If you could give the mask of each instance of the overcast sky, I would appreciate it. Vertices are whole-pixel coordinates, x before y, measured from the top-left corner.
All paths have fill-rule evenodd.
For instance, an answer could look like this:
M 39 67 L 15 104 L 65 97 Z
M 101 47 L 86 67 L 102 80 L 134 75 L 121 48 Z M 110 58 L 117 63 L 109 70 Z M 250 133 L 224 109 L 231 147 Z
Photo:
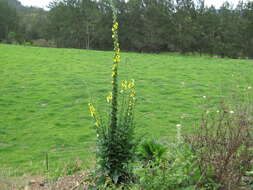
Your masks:
M 34 6 L 46 8 L 46 7 L 51 0 L 19 0 L 23 5 L 32 6 Z M 209 5 L 215 5 L 216 7 L 220 7 L 225 0 L 205 0 L 206 4 Z M 230 2 L 234 4 L 235 5 L 237 4 L 239 0 L 227 0 Z

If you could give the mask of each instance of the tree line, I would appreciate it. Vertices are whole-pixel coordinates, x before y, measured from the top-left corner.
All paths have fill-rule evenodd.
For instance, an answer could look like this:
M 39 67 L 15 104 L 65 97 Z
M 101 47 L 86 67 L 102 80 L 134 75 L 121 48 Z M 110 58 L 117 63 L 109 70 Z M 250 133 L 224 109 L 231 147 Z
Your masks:
M 253 58 L 253 2 L 239 2 L 235 7 L 227 2 L 219 8 L 205 6 L 204 0 L 190 0 L 115 0 L 116 7 L 119 15 L 121 48 L 125 51 L 148 52 L 169 52 L 194 53 L 217 55 L 223 57 L 230 57 L 234 58 L 243 57 L 248 57 Z M 0 0 L 0 40 L 13 38 L 20 43 L 25 41 L 32 42 L 33 40 L 42 39 L 53 42 L 57 47 L 94 49 L 107 50 L 112 49 L 113 45 L 111 41 L 111 23 L 112 13 L 109 0 L 53 0 L 49 6 L 49 11 L 36 8 L 31 8 L 15 9 L 6 4 L 9 0 Z
M 30 7 L 24 7 L 19 1 L 15 0 L 0 0 L 0 41 L 9 43 L 13 43 L 13 42 L 17 43 L 22 44 L 26 42 L 31 42 L 37 39 L 44 38 L 47 34 L 46 29 L 47 31 L 47 25 L 48 17 L 47 19 L 48 12 L 40 8 Z

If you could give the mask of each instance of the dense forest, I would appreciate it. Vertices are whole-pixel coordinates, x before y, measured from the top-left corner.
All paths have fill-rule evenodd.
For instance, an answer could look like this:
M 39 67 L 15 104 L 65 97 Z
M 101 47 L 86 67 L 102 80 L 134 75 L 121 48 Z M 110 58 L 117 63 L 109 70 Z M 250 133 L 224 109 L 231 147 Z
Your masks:
M 193 53 L 207 54 L 233 58 L 244 57 L 253 58 L 253 1 L 241 2 L 237 5 L 232 5 L 226 2 L 219 8 L 205 6 L 204 0 L 190 0 L 115 0 L 119 17 L 120 29 L 120 41 L 123 46 L 121 48 L 125 51 L 150 52 L 170 52 Z M 109 0 L 54 0 L 50 3 L 48 11 L 39 8 L 22 6 L 17 0 L 0 0 L 0 40 L 7 43 L 32 44 L 38 44 L 42 46 L 50 46 L 72 48 L 99 49 L 103 50 L 112 49 L 111 36 L 111 22 L 112 14 Z

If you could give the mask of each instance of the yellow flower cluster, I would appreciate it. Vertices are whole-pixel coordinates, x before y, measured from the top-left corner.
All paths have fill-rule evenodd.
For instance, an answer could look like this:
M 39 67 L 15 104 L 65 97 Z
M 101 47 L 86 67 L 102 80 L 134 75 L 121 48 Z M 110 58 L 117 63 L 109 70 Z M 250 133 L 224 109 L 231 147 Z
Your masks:
M 112 77 L 116 77 L 117 73 L 117 67 L 119 62 L 121 61 L 120 52 L 119 44 L 118 39 L 118 31 L 119 25 L 117 21 L 116 20 L 116 16 L 114 19 L 112 30 L 113 33 L 112 36 L 114 43 L 114 50 L 115 52 L 113 62 L 112 73 Z
M 101 123 L 98 118 L 96 110 L 92 104 L 90 102 L 88 105 L 90 112 L 91 116 L 93 117 L 95 121 L 95 124 L 98 128 L 101 124 Z
M 113 64 L 112 69 L 113 71 L 116 70 L 117 66 L 117 64 Z
M 98 128 L 101 124 L 99 120 L 96 120 L 95 123 L 95 124 Z
M 93 118 L 96 114 L 96 110 L 92 104 L 90 102 L 88 105 L 90 112 L 90 113 Z
M 121 85 L 123 89 L 127 89 L 127 84 L 129 83 L 125 80 L 123 81 L 122 81 Z
M 130 81 L 125 81 L 127 80 L 122 81 L 121 85 L 122 87 L 122 91 L 121 89 L 120 93 L 124 93 L 124 91 L 128 91 L 129 93 L 129 101 L 128 103 L 131 108 L 134 106 L 136 100 L 135 95 L 136 97 L 135 87 L 134 89 L 135 85 L 135 81 L 133 79 Z
M 132 90 L 130 94 L 130 97 L 135 99 L 135 90 Z
M 136 93 L 134 88 L 132 88 L 130 94 L 129 106 L 132 107 L 134 106 L 136 100 L 135 95 L 136 97 Z
M 115 58 L 114 59 L 114 63 L 119 63 L 121 60 L 121 56 L 120 58 L 119 52 L 116 52 Z
M 107 101 L 109 104 L 112 100 L 112 93 L 111 91 L 107 97 Z
M 121 85 L 123 89 L 130 89 L 134 88 L 135 84 L 135 82 L 133 78 L 132 80 L 128 82 L 129 81 L 123 80 L 125 81 L 122 81 Z
M 129 88 L 134 88 L 135 84 L 135 80 L 133 79 L 128 83 L 128 88 L 131 89 Z
M 112 28 L 112 32 L 114 32 L 118 30 L 118 25 L 119 27 L 118 22 L 114 22 L 114 24 Z

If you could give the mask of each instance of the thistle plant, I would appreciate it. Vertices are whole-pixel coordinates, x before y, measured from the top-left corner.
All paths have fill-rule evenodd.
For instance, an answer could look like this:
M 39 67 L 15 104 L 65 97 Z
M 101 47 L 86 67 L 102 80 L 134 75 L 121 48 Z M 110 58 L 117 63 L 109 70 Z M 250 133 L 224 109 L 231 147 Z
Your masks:
M 130 164 L 133 159 L 136 146 L 134 140 L 134 109 L 136 100 L 135 95 L 135 84 L 134 80 L 129 81 L 123 80 L 119 88 L 118 81 L 118 66 L 121 60 L 120 53 L 119 37 L 118 36 L 119 25 L 117 21 L 117 11 L 113 3 L 111 2 L 113 13 L 113 17 L 112 36 L 114 47 L 114 54 L 112 68 L 112 92 L 110 92 L 106 99 L 110 107 L 110 112 L 108 122 L 103 122 L 102 118 L 96 110 L 93 104 L 89 103 L 89 107 L 92 118 L 93 117 L 97 134 L 97 161 L 98 167 L 96 175 L 99 176 L 98 184 L 105 184 L 108 180 L 115 184 L 127 183 L 127 182 L 131 181 L 131 175 Z

